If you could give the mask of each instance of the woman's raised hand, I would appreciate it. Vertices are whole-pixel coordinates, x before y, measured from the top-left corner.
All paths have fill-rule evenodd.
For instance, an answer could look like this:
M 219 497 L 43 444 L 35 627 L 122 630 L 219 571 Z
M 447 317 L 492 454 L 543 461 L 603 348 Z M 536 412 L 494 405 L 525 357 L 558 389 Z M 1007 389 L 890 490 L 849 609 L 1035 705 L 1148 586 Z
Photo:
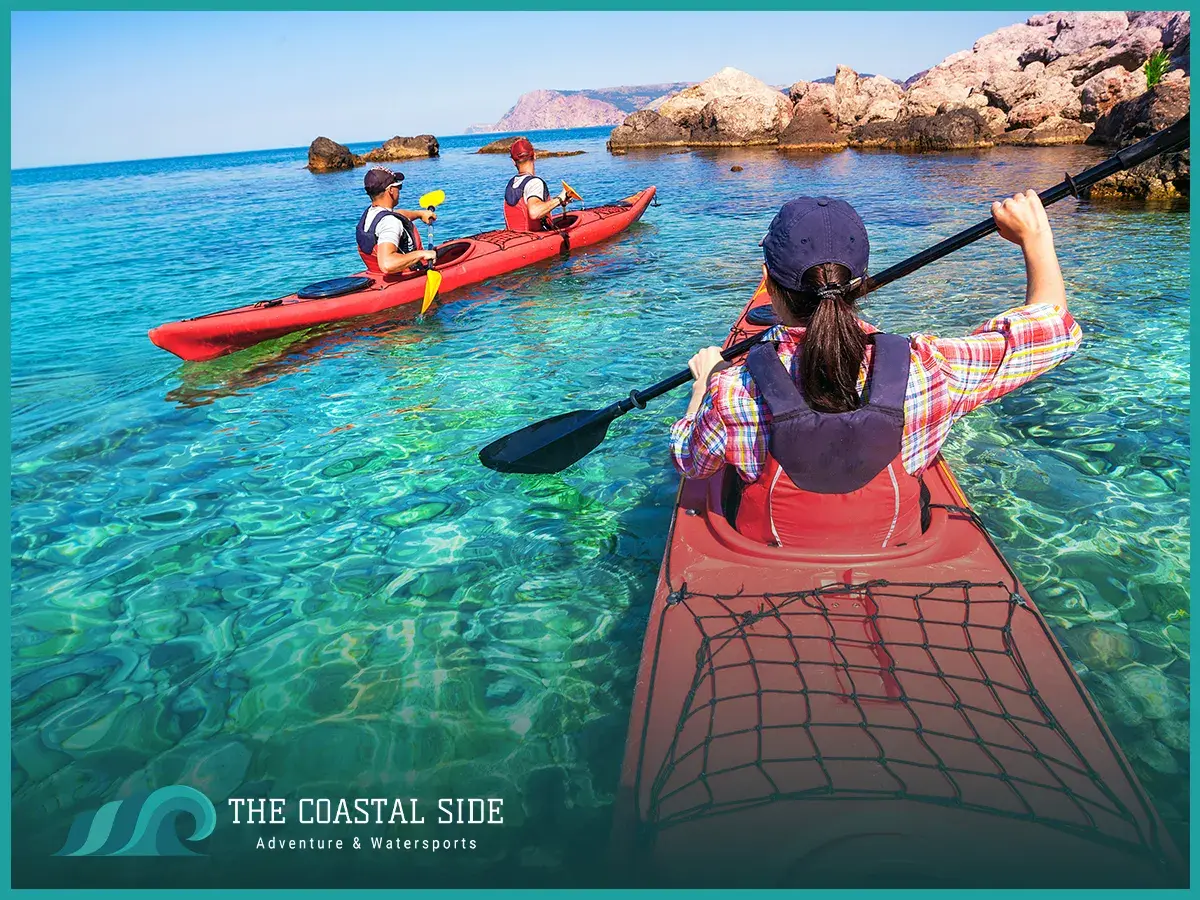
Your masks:
M 1029 190 L 992 204 L 992 214 L 1001 237 L 1023 248 L 1041 241 L 1052 240 L 1051 228 L 1043 204 L 1035 191 Z

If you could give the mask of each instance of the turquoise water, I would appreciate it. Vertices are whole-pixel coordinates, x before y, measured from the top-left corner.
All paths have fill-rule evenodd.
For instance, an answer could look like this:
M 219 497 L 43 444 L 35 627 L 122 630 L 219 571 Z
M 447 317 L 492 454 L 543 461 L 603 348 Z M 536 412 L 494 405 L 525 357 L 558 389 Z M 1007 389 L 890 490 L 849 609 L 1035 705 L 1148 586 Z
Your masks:
M 538 166 L 551 183 L 565 177 L 592 203 L 657 184 L 662 204 L 617 240 L 450 295 L 423 321 L 392 314 L 290 338 L 207 364 L 184 364 L 149 343 L 145 331 L 162 322 L 273 296 L 359 268 L 351 231 L 363 204 L 360 172 L 312 176 L 301 149 L 12 173 L 12 462 L 13 794 L 16 877 L 39 885 L 73 877 L 42 862 L 62 845 L 72 815 L 136 790 L 184 780 L 213 797 L 299 796 L 505 797 L 505 826 L 442 836 L 480 838 L 477 852 L 380 857 L 382 884 L 397 864 L 442 884 L 484 873 L 496 883 L 552 883 L 601 871 L 641 641 L 677 482 L 665 453 L 667 429 L 687 401 L 685 392 L 621 421 L 600 450 L 563 475 L 523 479 L 481 469 L 475 454 L 490 439 L 554 412 L 604 404 L 678 369 L 694 347 L 720 341 L 758 280 L 759 239 L 780 202 L 800 192 L 847 197 L 868 222 L 876 271 L 981 218 L 995 195 L 1053 183 L 1102 155 L 1089 147 L 924 156 L 865 153 L 788 157 L 745 151 L 608 156 L 600 129 L 542 135 L 538 146 L 589 151 Z M 1187 833 L 1189 614 L 1189 214 L 1177 209 L 1067 202 L 1051 211 L 1073 311 L 1086 332 L 1083 351 L 1063 368 L 959 423 L 945 452 L 973 502 L 1066 645 L 1160 811 L 1181 840 Z M 883 291 L 868 300 L 864 316 L 893 331 L 963 332 L 1024 297 L 1019 251 L 993 237 Z M 404 164 L 406 204 L 432 188 L 446 189 L 437 240 L 497 227 L 509 160 L 470 152 L 493 136 L 445 139 L 441 158 Z M 248 833 L 217 830 L 205 883 L 355 883 L 295 860 L 244 864 Z M 83 212 L 84 233 L 66 237 L 64 212 Z M 270 833 L 322 837 L 292 826 Z

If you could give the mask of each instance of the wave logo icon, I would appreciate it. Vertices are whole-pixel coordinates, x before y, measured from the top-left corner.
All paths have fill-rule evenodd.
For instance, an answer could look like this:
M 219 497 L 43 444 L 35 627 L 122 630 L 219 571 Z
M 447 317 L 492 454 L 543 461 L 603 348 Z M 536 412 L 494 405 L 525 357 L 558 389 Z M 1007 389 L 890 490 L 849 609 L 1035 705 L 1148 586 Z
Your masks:
M 191 787 L 176 785 L 110 802 L 96 810 L 80 814 L 73 822 L 65 843 L 55 856 L 202 856 L 181 844 L 176 832 L 175 821 L 179 815 L 190 815 L 194 824 L 193 833 L 185 840 L 192 842 L 203 840 L 213 832 L 216 822 L 216 813 L 212 802 L 201 792 Z

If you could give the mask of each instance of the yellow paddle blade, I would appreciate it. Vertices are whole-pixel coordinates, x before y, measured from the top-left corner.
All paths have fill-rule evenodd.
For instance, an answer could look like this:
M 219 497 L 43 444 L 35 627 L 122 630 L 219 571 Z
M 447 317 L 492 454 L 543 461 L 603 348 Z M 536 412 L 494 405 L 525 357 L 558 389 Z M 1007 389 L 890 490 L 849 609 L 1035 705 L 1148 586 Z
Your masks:
M 571 187 L 564 181 L 561 182 L 563 188 L 567 193 L 568 199 L 582 202 L 583 198 Z
M 424 314 L 432 303 L 438 292 L 442 279 L 441 273 L 431 268 L 428 270 L 425 285 L 424 296 L 420 314 Z
M 445 201 L 445 194 L 443 190 L 435 190 L 426 193 L 419 198 L 418 204 L 422 209 L 426 209 L 432 206 L 436 207 Z

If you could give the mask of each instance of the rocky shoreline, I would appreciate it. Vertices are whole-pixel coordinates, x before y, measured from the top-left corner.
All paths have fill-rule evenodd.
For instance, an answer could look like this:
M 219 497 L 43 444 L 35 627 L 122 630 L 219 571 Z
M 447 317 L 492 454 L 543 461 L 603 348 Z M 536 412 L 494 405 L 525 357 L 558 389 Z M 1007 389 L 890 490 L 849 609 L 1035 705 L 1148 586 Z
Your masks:
M 1190 106 L 1190 13 L 1184 12 L 1047 13 L 982 37 L 974 46 L 901 83 L 879 75 L 865 76 L 839 65 L 832 81 L 796 82 L 785 93 L 738 69 L 726 68 L 705 81 L 670 96 L 655 108 L 635 111 L 611 133 L 607 148 L 614 154 L 640 149 L 763 146 L 782 152 L 837 152 L 850 147 L 922 152 L 989 148 L 998 144 L 1037 146 L 1089 143 L 1121 147 L 1179 119 Z M 1160 158 L 1094 187 L 1092 196 L 1186 197 L 1189 155 L 1186 151 Z M 1146 62 L 1156 53 L 1168 61 L 1166 72 L 1154 86 L 1147 83 Z

